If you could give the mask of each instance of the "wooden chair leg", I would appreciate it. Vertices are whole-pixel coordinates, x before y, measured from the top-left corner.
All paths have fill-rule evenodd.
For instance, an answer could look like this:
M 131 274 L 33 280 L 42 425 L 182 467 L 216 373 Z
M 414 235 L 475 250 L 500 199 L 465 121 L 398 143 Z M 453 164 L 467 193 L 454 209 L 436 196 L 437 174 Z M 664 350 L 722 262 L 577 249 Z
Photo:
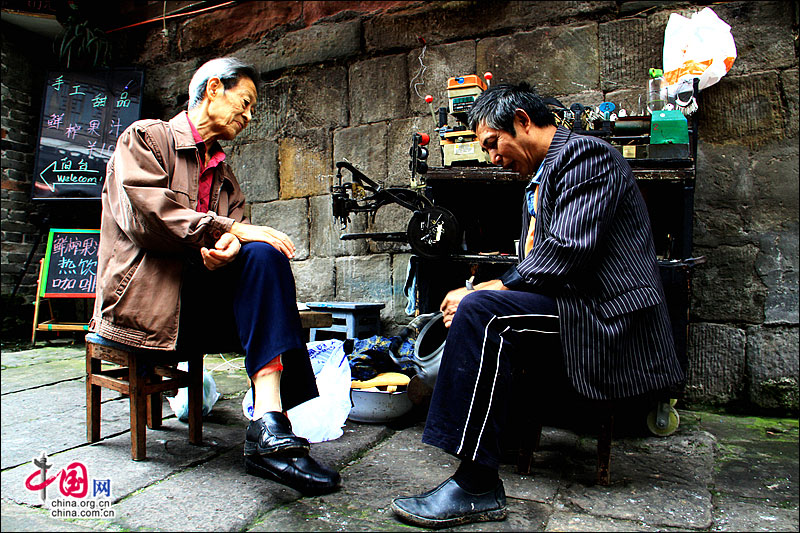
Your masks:
M 147 402 L 144 393 L 145 377 L 139 375 L 139 364 L 135 355 L 131 355 L 129 359 L 129 387 L 131 439 L 131 456 L 133 460 L 142 460 L 146 459 L 146 436 Z
M 203 392 L 203 359 L 201 355 L 194 355 L 189 358 L 188 364 L 189 380 L 188 394 L 189 440 L 192 444 L 202 444 L 202 414 Z
M 535 422 L 526 425 L 523 436 L 519 452 L 517 464 L 517 473 L 524 475 L 530 475 L 533 457 L 533 452 L 538 449 L 540 442 L 543 427 L 541 423 Z
M 101 370 L 101 361 L 90 356 L 94 347 L 87 345 L 86 362 L 86 411 L 87 441 L 92 443 L 100 440 L 101 406 L 101 386 L 92 384 L 92 376 Z
M 34 311 L 34 315 L 32 333 L 32 338 L 31 343 L 35 348 L 35 342 L 38 323 L 39 310 L 40 302 L 40 294 L 42 275 L 43 263 L 44 259 L 40 259 L 39 264 L 39 270 L 36 293 Z
M 147 426 L 152 429 L 157 429 L 161 427 L 162 423 L 162 400 L 161 393 L 157 392 L 149 395 L 147 395 Z M 161 382 L 162 380 L 161 376 L 154 373 L 149 376 L 149 383 L 153 384 Z
M 597 469 L 597 485 L 608 486 L 610 482 L 610 463 L 611 445 L 613 430 L 614 418 L 612 412 L 608 412 L 603 418 L 600 424 L 600 428 L 598 436 L 597 449 L 598 458 Z

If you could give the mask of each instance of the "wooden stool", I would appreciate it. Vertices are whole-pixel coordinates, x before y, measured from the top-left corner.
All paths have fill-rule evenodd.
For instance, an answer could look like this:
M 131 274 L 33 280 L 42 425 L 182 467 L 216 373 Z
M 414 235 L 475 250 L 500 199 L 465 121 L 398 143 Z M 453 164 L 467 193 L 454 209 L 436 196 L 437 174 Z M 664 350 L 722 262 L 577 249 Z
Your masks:
M 610 460 L 614 418 L 612 408 L 604 405 L 600 409 L 600 418 L 597 439 L 597 457 L 596 484 L 603 486 L 608 486 L 610 482 Z M 530 475 L 534 452 L 538 450 L 540 443 L 543 424 L 535 419 L 525 426 L 517 460 L 517 473 L 524 475 Z M 599 405 L 605 402 L 598 402 Z
M 112 389 L 130 397 L 131 456 L 133 460 L 144 460 L 146 456 L 146 427 L 155 429 L 161 426 L 162 416 L 161 392 L 188 387 L 189 441 L 193 444 L 202 444 L 203 354 L 192 354 L 139 349 L 111 341 L 93 333 L 88 333 L 86 339 L 87 442 L 98 442 L 100 438 L 101 387 Z M 331 326 L 333 322 L 331 313 L 306 310 L 299 312 L 302 329 L 315 327 L 322 328 Z M 111 362 L 121 367 L 108 370 L 101 370 L 101 361 Z M 176 369 L 177 363 L 188 360 L 189 372 Z
M 674 433 L 679 428 L 680 418 L 675 406 L 677 391 L 668 389 L 623 399 L 611 400 L 593 400 L 583 399 L 573 408 L 579 412 L 578 416 L 585 419 L 588 412 L 594 415 L 597 439 L 597 461 L 596 480 L 597 484 L 607 486 L 610 482 L 610 459 L 613 433 L 616 425 L 624 433 L 633 429 L 637 434 L 646 428 L 652 436 L 666 437 Z M 543 423 L 542 417 L 531 413 L 525 413 L 520 435 L 517 462 L 517 472 L 529 475 L 533 454 L 539 447 Z
M 530 474 L 534 453 L 539 448 L 543 426 L 545 422 L 542 409 L 554 410 L 567 405 L 580 405 L 578 411 L 595 413 L 598 422 L 597 441 L 597 460 L 596 481 L 598 485 L 608 486 L 610 479 L 610 458 L 614 419 L 615 401 L 592 401 L 580 398 L 568 379 L 560 359 L 548 356 L 539 358 L 537 368 L 533 368 L 531 360 L 523 360 L 520 365 L 514 368 L 512 376 L 512 405 L 516 409 L 511 414 L 509 423 L 517 426 L 516 442 L 518 453 L 516 460 L 517 473 L 524 475 Z M 549 339 L 544 335 L 541 347 L 548 355 L 555 352 L 555 348 L 547 343 Z
M 590 412 L 594 417 L 597 439 L 597 455 L 596 484 L 604 486 L 610 485 L 610 464 L 612 441 L 615 424 L 629 431 L 633 422 L 635 431 L 643 431 L 644 421 L 651 435 L 664 437 L 670 435 L 679 427 L 679 415 L 670 396 L 674 396 L 674 391 L 667 390 L 619 400 L 598 400 L 578 399 L 571 410 L 584 420 Z M 518 438 L 517 472 L 524 475 L 530 474 L 534 452 L 539 448 L 544 421 L 540 414 L 529 411 L 518 416 L 520 430 Z M 540 398 L 530 403 L 534 405 L 549 405 Z M 658 426 L 658 417 L 662 417 L 662 426 Z M 576 402 L 574 395 L 567 401 Z M 570 394 L 565 393 L 558 400 Z M 548 399 L 553 402 L 553 396 Z
M 91 332 L 86 338 L 87 441 L 94 442 L 100 441 L 101 387 L 109 388 L 129 396 L 130 406 L 131 458 L 138 461 L 146 459 L 146 426 L 152 429 L 160 428 L 162 420 L 162 409 L 161 392 L 188 387 L 188 409 L 189 441 L 193 444 L 202 444 L 203 355 L 138 349 L 108 340 Z M 120 367 L 101 371 L 101 361 L 116 363 Z M 180 361 L 188 361 L 188 372 L 175 368 Z

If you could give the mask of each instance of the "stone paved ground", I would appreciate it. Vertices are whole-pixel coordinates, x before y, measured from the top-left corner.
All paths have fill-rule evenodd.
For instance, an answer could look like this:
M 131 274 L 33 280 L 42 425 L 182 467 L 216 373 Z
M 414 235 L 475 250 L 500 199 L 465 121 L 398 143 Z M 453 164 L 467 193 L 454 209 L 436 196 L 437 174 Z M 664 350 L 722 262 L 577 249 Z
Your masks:
M 241 462 L 244 427 L 240 401 L 247 384 L 240 360 L 205 359 L 223 396 L 205 420 L 203 446 L 188 445 L 186 425 L 170 416 L 161 430 L 148 430 L 147 461 L 135 462 L 129 460 L 128 401 L 104 390 L 102 441 L 92 446 L 85 444 L 85 400 L 83 347 L 59 346 L 2 354 L 2 531 L 32 531 L 222 530 L 229 531 L 370 531 L 410 529 L 396 520 L 388 508 L 392 497 L 423 492 L 452 474 L 456 462 L 440 450 L 421 444 L 422 422 L 412 419 L 390 426 L 347 423 L 342 438 L 312 446 L 313 456 L 341 471 L 344 486 L 338 493 L 306 499 L 291 489 L 245 474 Z M 682 410 L 679 431 L 667 438 L 627 436 L 613 441 L 610 487 L 594 485 L 596 440 L 565 429 L 546 428 L 531 476 L 518 476 L 509 465 L 501 471 L 508 497 L 509 515 L 505 522 L 467 525 L 456 529 L 471 531 L 798 531 L 798 420 L 731 416 Z M 58 483 L 48 486 L 48 505 L 43 507 L 39 494 L 25 488 L 25 480 L 36 470 L 30 461 L 45 450 L 55 471 L 77 461 L 87 466 L 89 479 L 111 479 L 113 519 L 54 519 L 50 506 L 59 493 Z M 172 415 L 166 401 L 163 413 Z

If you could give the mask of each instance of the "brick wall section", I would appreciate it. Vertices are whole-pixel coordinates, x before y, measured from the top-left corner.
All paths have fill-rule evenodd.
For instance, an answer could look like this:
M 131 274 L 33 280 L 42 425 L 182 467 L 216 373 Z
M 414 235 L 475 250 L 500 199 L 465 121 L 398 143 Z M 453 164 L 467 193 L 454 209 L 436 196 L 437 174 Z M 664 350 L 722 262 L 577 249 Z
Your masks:
M 445 103 L 444 81 L 451 75 L 493 71 L 495 82 L 528 80 L 543 93 L 567 103 L 598 104 L 607 99 L 635 112 L 645 88 L 648 67 L 660 67 L 663 36 L 670 12 L 689 16 L 709 3 L 628 1 L 558 2 L 253 2 L 187 19 L 168 20 L 166 37 L 158 24 L 115 33 L 120 64 L 142 67 L 146 74 L 144 116 L 168 118 L 184 107 L 189 76 L 203 60 L 229 53 L 253 63 L 261 74 L 256 115 L 248 129 L 228 146 L 231 161 L 252 205 L 253 221 L 284 226 L 295 235 L 301 254 L 293 264 L 300 300 L 374 300 L 388 303 L 382 314 L 386 334 L 408 321 L 402 292 L 409 256 L 407 244 L 338 240 L 341 229 L 332 221 L 329 190 L 337 161 L 346 157 L 375 180 L 388 185 L 406 185 L 408 142 L 413 131 L 433 131 L 433 121 L 421 95 L 434 94 L 436 107 Z M 744 405 L 797 411 L 798 325 L 798 9 L 795 1 L 737 2 L 713 3 L 714 11 L 731 26 L 739 56 L 730 74 L 702 93 L 698 171 L 695 198 L 694 255 L 707 257 L 707 264 L 694 269 L 689 338 L 689 380 L 686 398 L 695 404 Z M 5 103 L 6 92 L 36 108 L 38 84 L 6 89 L 6 61 L 31 69 L 20 44 L 12 50 L 3 40 L 3 122 L 14 120 Z M 394 205 L 379 212 L 374 222 L 361 215 L 353 216 L 347 231 L 403 231 L 409 213 Z M 7 154 L 3 144 L 3 218 L 7 221 L 6 195 L 17 194 L 16 211 L 26 212 L 27 179 L 6 182 L 6 169 L 30 165 L 30 153 Z M 16 232 L 3 233 L 3 262 L 15 252 L 15 241 L 29 240 L 31 227 L 21 220 Z M 421 36 L 427 44 L 423 85 L 409 86 L 420 70 Z M 441 164 L 436 149 L 429 162 Z
M 0 72 L 0 89 L 2 93 L 2 112 L 0 116 L 0 125 L 2 132 L 0 163 L 2 169 L 0 219 L 2 250 L 0 254 L 1 281 L 3 294 L 10 294 L 19 282 L 22 269 L 38 236 L 37 222 L 40 215 L 36 206 L 30 202 L 31 186 L 36 140 L 38 133 L 37 125 L 41 106 L 41 87 L 44 82 L 45 72 L 39 68 L 49 51 L 48 45 L 42 45 L 41 40 L 2 22 L 2 68 Z M 30 300 L 35 291 L 38 259 L 42 252 L 36 255 L 27 275 L 21 280 L 19 293 Z

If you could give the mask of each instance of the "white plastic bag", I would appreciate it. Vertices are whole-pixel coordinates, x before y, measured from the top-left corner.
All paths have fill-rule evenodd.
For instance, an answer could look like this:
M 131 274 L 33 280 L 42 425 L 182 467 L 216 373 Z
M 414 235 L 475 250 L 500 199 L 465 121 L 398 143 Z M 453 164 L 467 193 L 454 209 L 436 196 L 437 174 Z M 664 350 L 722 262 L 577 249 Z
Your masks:
M 313 370 L 315 374 L 319 397 L 310 400 L 291 409 L 287 412 L 294 433 L 314 443 L 337 439 L 343 434 L 342 428 L 350 412 L 351 404 L 349 393 L 351 378 L 349 362 L 343 348 L 343 340 L 331 339 L 331 340 L 311 342 L 307 344 Z M 244 414 L 248 419 L 253 419 L 253 409 L 252 388 L 244 396 L 242 404 Z
M 721 20 L 712 9 L 707 7 L 688 18 L 675 13 L 671 14 L 665 30 L 663 53 L 663 70 L 669 96 L 673 97 L 678 93 L 691 88 L 692 80 L 699 77 L 699 90 L 715 84 L 730 70 L 737 56 L 736 47 L 728 24 Z
M 202 416 L 208 415 L 221 395 L 217 391 L 215 382 L 209 372 L 203 369 L 203 399 Z M 170 406 L 179 420 L 184 421 L 188 421 L 188 388 L 180 388 L 175 397 L 167 397 Z M 177 365 L 179 370 L 188 371 L 188 362 L 182 362 Z

